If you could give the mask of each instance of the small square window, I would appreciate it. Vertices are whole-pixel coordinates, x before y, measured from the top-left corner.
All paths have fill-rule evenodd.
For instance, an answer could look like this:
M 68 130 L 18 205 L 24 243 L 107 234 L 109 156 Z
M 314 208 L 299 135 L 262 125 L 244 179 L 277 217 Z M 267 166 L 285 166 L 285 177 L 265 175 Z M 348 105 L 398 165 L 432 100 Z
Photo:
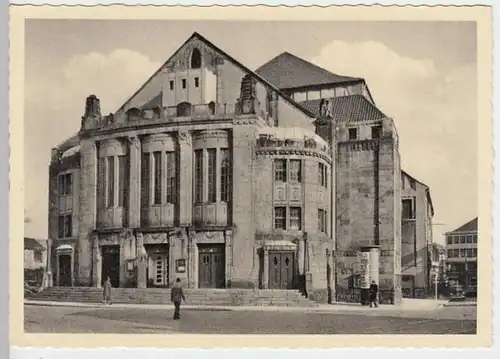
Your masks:
M 381 132 L 381 127 L 379 126 L 374 126 L 372 127 L 371 128 L 371 133 L 372 139 L 376 139 L 380 138 Z
M 186 87 L 186 79 L 182 79 L 182 88 L 185 89 Z
M 170 91 L 173 91 L 174 89 L 174 82 L 172 79 L 170 82 L 169 80 L 169 85 Z
M 351 128 L 347 130 L 349 131 L 348 132 L 349 140 L 357 140 L 357 128 Z
M 195 77 L 194 79 L 195 87 L 198 88 L 199 86 L 199 77 Z

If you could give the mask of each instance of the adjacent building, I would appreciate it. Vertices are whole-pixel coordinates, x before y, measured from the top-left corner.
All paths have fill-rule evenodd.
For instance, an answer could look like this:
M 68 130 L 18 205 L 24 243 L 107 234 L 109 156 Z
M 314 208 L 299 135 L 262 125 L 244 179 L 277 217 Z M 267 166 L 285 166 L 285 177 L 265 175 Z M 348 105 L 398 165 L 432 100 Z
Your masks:
M 406 263 L 408 268 L 417 268 L 411 275 L 418 276 L 423 260 L 420 241 L 431 241 L 430 219 L 433 213 L 428 186 L 406 195 L 400 163 L 398 135 L 393 121 L 377 109 L 364 80 L 333 74 L 286 52 L 253 71 L 195 32 L 115 113 L 101 115 L 99 98 L 88 96 L 79 133 L 53 149 L 50 168 L 49 205 L 50 268 L 56 285 L 75 286 L 99 286 L 108 276 L 116 287 L 168 287 L 180 277 L 188 288 L 255 288 L 305 291 L 312 300 L 359 301 L 362 290 L 373 280 L 379 283 L 381 302 L 395 303 L 401 299 L 402 256 L 414 251 L 419 260 Z M 405 248 L 402 242 L 404 196 L 415 197 L 413 206 L 417 235 L 411 234 L 412 245 Z
M 43 277 L 47 262 L 47 240 L 43 239 L 38 239 L 30 237 L 24 237 L 24 281 L 30 284 L 34 285 L 38 285 L 42 283 Z
M 454 230 L 445 234 L 446 238 L 446 249 L 447 277 L 449 288 L 452 292 L 462 292 L 466 295 L 473 296 L 477 295 L 477 273 L 478 231 L 478 217 L 466 223 Z

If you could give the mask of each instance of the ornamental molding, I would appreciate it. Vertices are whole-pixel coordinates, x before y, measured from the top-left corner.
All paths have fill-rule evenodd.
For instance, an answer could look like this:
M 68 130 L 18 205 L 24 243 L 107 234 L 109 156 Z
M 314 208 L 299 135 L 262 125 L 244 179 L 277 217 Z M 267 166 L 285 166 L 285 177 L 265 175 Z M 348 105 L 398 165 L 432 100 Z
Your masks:
M 305 149 L 289 148 L 291 149 L 283 148 L 261 148 L 255 151 L 257 156 L 266 156 L 270 157 L 281 156 L 301 156 L 319 158 L 330 164 L 332 163 L 331 157 L 324 153 L 318 152 L 314 150 Z

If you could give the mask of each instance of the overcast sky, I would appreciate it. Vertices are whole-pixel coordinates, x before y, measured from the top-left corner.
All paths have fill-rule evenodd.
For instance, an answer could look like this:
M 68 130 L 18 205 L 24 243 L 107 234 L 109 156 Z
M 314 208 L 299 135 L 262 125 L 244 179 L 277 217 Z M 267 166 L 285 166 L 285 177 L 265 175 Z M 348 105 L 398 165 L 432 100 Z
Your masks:
M 93 93 L 100 97 L 103 114 L 114 112 L 195 30 L 253 70 L 281 52 L 288 51 L 338 74 L 365 78 L 377 105 L 388 116 L 394 119 L 399 135 L 402 168 L 430 187 L 435 210 L 434 241 L 443 242 L 442 233 L 455 228 L 477 216 L 477 121 L 476 28 L 473 22 L 306 22 L 150 21 L 26 20 L 25 174 L 25 212 L 31 220 L 24 235 L 47 238 L 48 184 L 48 168 L 51 148 L 78 131 L 86 96 Z

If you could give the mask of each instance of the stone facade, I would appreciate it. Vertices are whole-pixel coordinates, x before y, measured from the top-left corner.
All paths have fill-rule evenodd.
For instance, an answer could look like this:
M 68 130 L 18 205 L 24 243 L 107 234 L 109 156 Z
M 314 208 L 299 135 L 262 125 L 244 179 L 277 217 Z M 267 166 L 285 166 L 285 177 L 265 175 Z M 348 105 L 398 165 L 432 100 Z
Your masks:
M 300 290 L 316 301 L 359 301 L 360 253 L 372 252 L 369 277 L 379 281 L 382 302 L 397 303 L 401 296 L 401 175 L 397 133 L 392 121 L 386 118 L 342 123 L 327 116 L 314 122 L 316 116 L 269 83 L 196 34 L 151 79 L 114 114 L 101 116 L 100 100 L 94 95 L 88 97 L 79 135 L 54 150 L 50 171 L 49 198 L 49 235 L 52 245 L 49 251 L 56 285 L 99 286 L 108 275 L 115 287 L 169 287 L 178 277 L 190 288 L 251 288 Z

